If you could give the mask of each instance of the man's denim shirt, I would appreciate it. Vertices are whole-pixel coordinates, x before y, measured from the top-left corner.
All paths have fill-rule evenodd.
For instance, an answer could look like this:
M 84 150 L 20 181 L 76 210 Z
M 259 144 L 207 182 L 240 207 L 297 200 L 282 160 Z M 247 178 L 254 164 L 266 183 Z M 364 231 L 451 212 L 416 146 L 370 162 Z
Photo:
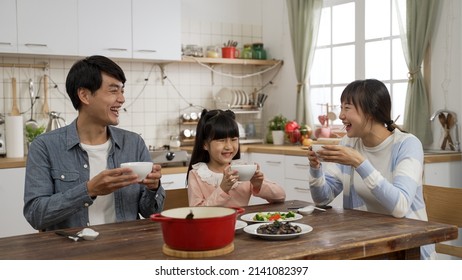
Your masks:
M 87 182 L 89 178 L 89 162 L 87 153 L 81 148 L 76 125 L 76 119 L 70 125 L 41 135 L 31 143 L 27 159 L 24 201 L 25 205 L 23 210 L 25 218 L 36 230 L 51 230 L 74 227 L 84 227 L 89 225 L 88 207 L 93 204 L 93 199 L 87 193 Z M 162 210 L 165 196 L 165 190 L 160 186 L 157 191 L 148 190 L 144 185 L 135 184 L 120 189 L 114 192 L 116 218 L 117 222 L 139 219 L 139 213 L 145 218 Z M 118 168 L 122 162 L 144 161 L 152 161 L 147 148 L 143 140 L 138 134 L 110 126 L 108 129 L 112 142 L 107 161 L 107 169 Z

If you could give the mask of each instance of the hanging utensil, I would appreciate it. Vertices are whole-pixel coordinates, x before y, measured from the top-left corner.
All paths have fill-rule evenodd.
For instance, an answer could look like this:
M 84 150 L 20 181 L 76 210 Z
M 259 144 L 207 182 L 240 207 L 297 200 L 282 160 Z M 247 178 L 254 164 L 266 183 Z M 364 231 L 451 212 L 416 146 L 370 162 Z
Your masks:
M 445 150 L 448 139 L 447 134 L 448 134 L 448 130 L 446 128 L 446 117 L 443 112 L 438 115 L 438 118 L 442 126 L 445 131 L 445 135 L 443 141 L 441 145 L 441 149 L 444 150 Z
M 44 77 L 44 101 L 42 109 L 42 113 L 46 115 L 50 114 L 49 113 L 48 96 L 48 75 L 45 74 Z
M 28 121 L 27 120 L 25 125 L 31 129 L 36 129 L 38 128 L 38 124 L 33 118 L 33 109 L 35 102 L 36 97 L 34 87 L 33 81 L 31 78 L 29 81 L 29 91 L 31 103 L 31 117 Z
M 452 128 L 455 124 L 455 120 L 454 116 L 450 113 L 448 113 L 446 120 L 446 127 L 447 135 L 446 133 L 448 140 L 448 144 L 451 150 L 455 150 L 455 148 L 450 132 Z
M 20 114 L 20 112 L 17 103 L 17 89 L 16 78 L 13 77 L 12 80 L 12 87 L 13 101 L 11 113 L 12 116 L 19 116 Z

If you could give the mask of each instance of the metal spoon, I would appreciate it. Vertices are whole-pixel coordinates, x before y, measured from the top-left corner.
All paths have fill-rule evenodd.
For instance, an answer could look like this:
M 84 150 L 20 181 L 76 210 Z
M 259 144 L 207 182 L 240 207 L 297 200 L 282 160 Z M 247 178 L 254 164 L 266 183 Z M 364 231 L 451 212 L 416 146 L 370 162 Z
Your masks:
M 33 118 L 33 109 L 36 97 L 35 94 L 33 81 L 31 78 L 29 81 L 29 91 L 31 103 L 31 118 L 25 123 L 26 127 L 28 127 L 32 129 L 36 129 L 38 128 L 38 124 Z
M 64 231 L 56 231 L 55 233 L 58 235 L 66 237 L 74 241 L 79 241 L 80 239 L 81 238 L 77 235 L 68 233 Z

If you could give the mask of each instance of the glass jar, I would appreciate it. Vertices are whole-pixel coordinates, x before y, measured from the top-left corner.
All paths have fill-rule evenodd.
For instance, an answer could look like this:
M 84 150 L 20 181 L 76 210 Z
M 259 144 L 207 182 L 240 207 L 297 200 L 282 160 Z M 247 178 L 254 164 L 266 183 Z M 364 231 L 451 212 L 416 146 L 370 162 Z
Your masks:
M 179 136 L 172 136 L 174 135 L 170 136 L 170 140 L 169 145 L 171 148 L 179 148 L 181 145 L 181 143 L 179 139 Z
M 206 52 L 206 57 L 211 58 L 218 58 L 220 55 L 219 47 L 217 46 L 208 46 Z
M 252 52 L 253 54 L 252 45 L 250 44 L 245 44 L 243 48 L 242 54 L 242 58 L 245 59 L 252 59 L 253 55 Z
M 265 60 L 266 58 L 266 52 L 263 47 L 263 43 L 254 43 L 252 46 L 252 55 L 253 59 L 258 59 Z

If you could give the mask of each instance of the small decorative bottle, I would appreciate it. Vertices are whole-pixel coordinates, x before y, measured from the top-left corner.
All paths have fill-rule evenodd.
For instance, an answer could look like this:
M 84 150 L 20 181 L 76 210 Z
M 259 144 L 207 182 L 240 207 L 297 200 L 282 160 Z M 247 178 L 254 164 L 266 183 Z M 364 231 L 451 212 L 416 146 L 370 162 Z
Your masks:
M 258 59 L 265 60 L 266 58 L 266 52 L 263 47 L 263 43 L 254 43 L 252 46 L 253 51 L 252 54 L 253 59 Z

